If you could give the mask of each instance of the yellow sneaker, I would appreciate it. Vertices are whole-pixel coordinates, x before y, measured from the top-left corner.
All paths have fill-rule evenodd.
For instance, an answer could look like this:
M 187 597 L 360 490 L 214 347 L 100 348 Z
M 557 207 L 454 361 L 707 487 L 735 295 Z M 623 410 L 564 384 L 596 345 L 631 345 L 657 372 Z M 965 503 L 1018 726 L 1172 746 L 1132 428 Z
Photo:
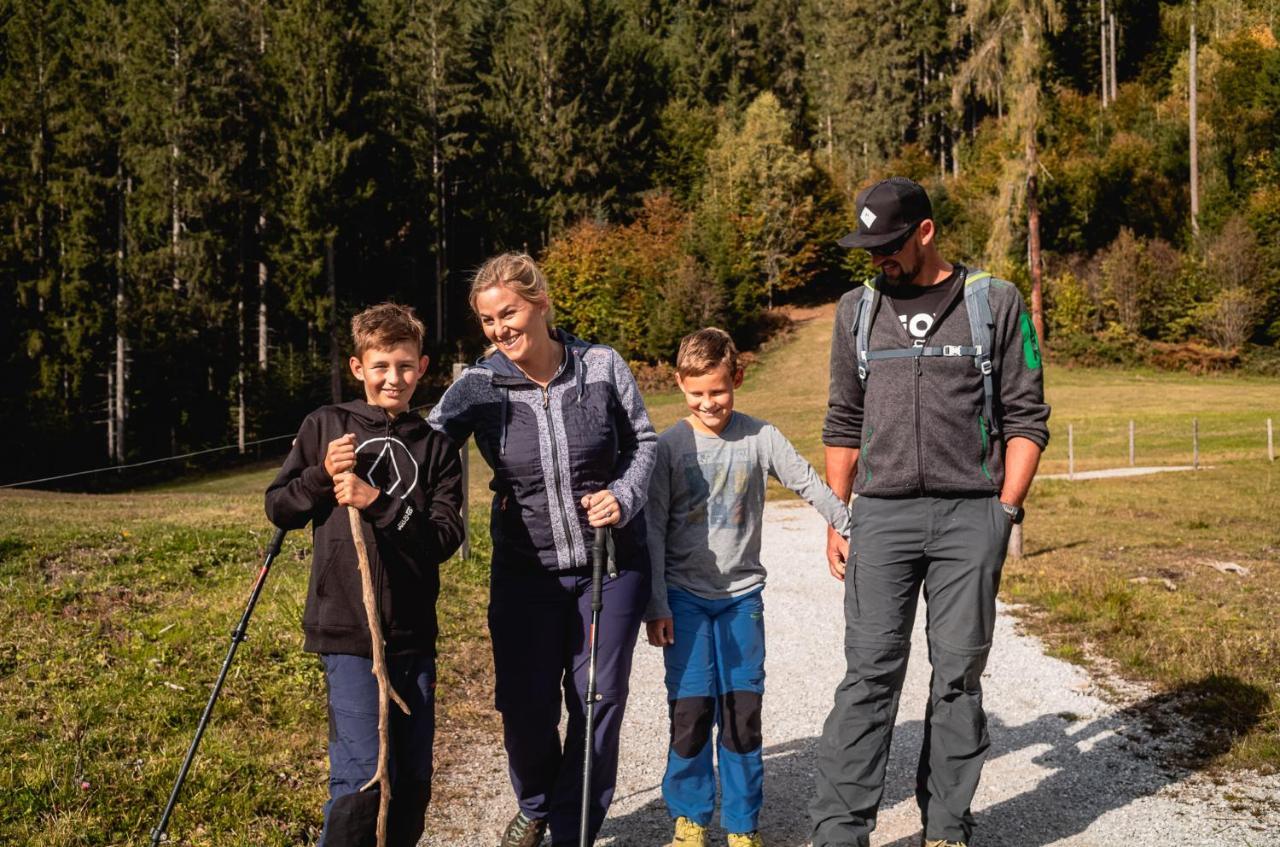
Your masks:
M 685 817 L 681 816 L 676 819 L 674 836 L 672 841 L 668 847 L 707 847 L 706 828 Z
M 762 837 L 758 831 L 754 831 L 747 833 L 735 833 L 729 834 L 727 839 L 728 847 L 764 847 L 764 842 Z

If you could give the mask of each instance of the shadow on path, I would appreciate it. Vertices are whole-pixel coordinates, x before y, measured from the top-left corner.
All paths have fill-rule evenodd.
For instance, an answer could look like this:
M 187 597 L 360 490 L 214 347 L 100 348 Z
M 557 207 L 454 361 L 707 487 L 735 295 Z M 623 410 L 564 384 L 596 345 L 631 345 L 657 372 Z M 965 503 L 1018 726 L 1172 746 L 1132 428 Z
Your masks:
M 1005 725 L 995 713 L 990 716 L 991 748 L 980 794 L 997 799 L 978 810 L 976 836 L 985 847 L 1042 847 L 1080 833 L 1104 815 L 1154 793 L 1212 763 L 1261 720 L 1268 706 L 1267 692 L 1232 677 L 1210 676 L 1085 723 L 1072 714 L 1044 714 L 1025 724 Z M 774 847 L 802 847 L 810 842 L 809 805 L 818 737 L 809 737 L 769 747 L 765 749 L 765 804 L 760 827 L 766 843 Z M 923 726 L 921 720 L 903 722 L 895 730 L 881 814 L 907 802 L 915 819 L 914 775 Z M 608 820 L 600 837 L 613 836 L 615 845 L 651 846 L 669 839 L 671 825 L 660 797 L 633 812 Z M 919 828 L 888 843 L 888 847 L 916 847 Z M 713 824 L 712 843 L 721 842 L 717 819 Z M 1017 759 L 1020 764 L 1012 767 L 1005 757 Z

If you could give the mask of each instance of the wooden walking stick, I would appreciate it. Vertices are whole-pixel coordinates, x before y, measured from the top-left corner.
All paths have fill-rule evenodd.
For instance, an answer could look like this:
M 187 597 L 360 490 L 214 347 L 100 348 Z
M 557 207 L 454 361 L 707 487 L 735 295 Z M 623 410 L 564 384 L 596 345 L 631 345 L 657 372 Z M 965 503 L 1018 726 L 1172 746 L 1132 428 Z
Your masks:
M 389 679 L 384 652 L 385 648 L 380 618 L 362 526 L 360 512 L 355 506 L 347 506 L 362 585 L 362 595 L 370 632 L 373 669 L 379 691 L 379 710 L 378 727 L 379 747 L 377 768 L 373 777 L 359 790 L 364 791 L 377 784 L 380 793 L 377 823 L 377 847 L 385 847 L 388 808 L 391 797 L 391 783 L 388 764 L 389 750 L 389 701 L 394 701 L 407 716 L 410 712 L 408 706 L 393 688 Z

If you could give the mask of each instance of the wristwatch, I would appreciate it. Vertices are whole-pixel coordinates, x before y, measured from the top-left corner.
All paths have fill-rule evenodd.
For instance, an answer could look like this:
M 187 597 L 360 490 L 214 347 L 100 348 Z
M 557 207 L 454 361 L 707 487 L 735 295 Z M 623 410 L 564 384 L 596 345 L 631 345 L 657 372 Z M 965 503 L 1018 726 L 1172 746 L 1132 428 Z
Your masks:
M 1017 525 L 1021 523 L 1025 516 L 1025 511 L 1022 507 L 1002 502 L 999 504 L 1012 524 Z

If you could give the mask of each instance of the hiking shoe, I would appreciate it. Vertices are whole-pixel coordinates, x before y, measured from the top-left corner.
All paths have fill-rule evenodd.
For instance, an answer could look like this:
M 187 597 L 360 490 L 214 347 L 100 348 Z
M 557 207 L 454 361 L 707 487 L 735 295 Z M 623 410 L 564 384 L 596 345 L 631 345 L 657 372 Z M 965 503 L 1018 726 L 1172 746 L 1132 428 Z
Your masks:
M 542 843 L 544 834 L 547 828 L 547 821 L 543 819 L 530 819 L 522 811 L 518 811 L 508 824 L 503 834 L 499 847 L 538 847 Z
M 943 839 L 926 839 L 923 840 L 923 847 L 967 847 L 967 843 L 960 841 L 950 841 Z
M 763 838 L 757 830 L 749 833 L 735 833 L 729 834 L 727 839 L 728 847 L 764 847 Z
M 668 847 L 707 847 L 706 828 L 685 817 L 681 816 L 676 818 L 674 836 Z

